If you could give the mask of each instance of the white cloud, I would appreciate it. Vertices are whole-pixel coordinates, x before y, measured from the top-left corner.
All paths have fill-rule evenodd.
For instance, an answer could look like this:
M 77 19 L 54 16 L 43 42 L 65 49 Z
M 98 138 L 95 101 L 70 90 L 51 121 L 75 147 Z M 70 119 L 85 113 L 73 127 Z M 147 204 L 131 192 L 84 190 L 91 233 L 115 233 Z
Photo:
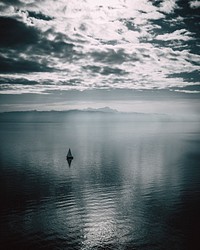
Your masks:
M 165 41 L 176 40 L 181 40 L 186 41 L 194 39 L 192 37 L 192 33 L 189 32 L 185 29 L 180 29 L 182 30 L 177 30 L 171 33 L 167 33 L 163 35 L 158 35 L 156 38 L 156 39 Z
M 194 0 L 189 2 L 191 8 L 196 9 L 196 8 L 200 8 L 200 1 L 198 0 Z
M 177 0 L 163 0 L 163 1 L 160 6 L 160 11 L 161 11 L 168 14 L 174 12 L 174 11 L 177 7 L 177 3 L 176 5 Z
M 196 94 L 200 93 L 200 91 L 192 90 L 173 90 L 176 92 L 187 93 L 192 94 Z

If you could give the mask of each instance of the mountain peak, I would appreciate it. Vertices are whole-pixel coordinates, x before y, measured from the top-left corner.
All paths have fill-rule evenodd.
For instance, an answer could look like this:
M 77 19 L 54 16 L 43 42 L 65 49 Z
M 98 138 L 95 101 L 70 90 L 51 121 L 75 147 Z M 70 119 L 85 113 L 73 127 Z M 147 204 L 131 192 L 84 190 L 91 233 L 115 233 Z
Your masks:
M 110 113 L 114 113 L 119 112 L 115 109 L 111 109 L 110 107 L 106 106 L 107 107 L 98 108 L 94 109 L 96 108 L 90 108 L 90 107 L 86 109 L 83 110 L 85 111 L 100 112 Z

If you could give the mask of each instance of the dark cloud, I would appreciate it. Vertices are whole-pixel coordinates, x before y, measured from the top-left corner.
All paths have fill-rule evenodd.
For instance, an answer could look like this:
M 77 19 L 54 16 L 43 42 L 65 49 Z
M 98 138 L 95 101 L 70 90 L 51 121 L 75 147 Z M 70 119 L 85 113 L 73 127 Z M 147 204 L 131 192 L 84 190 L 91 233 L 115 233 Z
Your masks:
M 1 56 L 0 57 L 0 73 L 21 73 L 34 72 L 38 72 L 51 71 L 51 68 L 44 64 L 41 64 L 36 61 L 32 61 L 19 58 L 5 58 Z
M 14 85 L 12 84 L 17 85 L 36 85 L 39 83 L 36 81 L 31 81 L 23 78 L 17 79 L 13 79 L 2 77 L 0 79 L 0 90 L 3 84 L 3 86 L 6 85 L 8 89 L 10 88 L 9 85 Z
M 61 58 L 65 58 L 68 62 L 68 60 L 71 60 L 72 56 L 73 56 L 76 54 L 74 50 L 73 51 L 74 46 L 73 43 L 69 43 L 65 41 L 64 37 L 58 34 L 56 36 L 54 39 L 54 40 L 49 41 L 51 40 L 46 39 L 47 33 L 42 34 L 40 40 L 37 45 L 34 49 L 35 53 L 42 54 L 46 54 L 54 56 Z
M 48 64 L 53 62 L 45 58 L 50 55 L 54 57 L 62 58 L 66 61 L 70 61 L 74 55 L 73 50 L 74 45 L 70 43 L 65 42 L 64 39 L 65 37 L 61 34 L 56 34 L 55 39 L 51 41 L 47 39 L 48 31 L 44 33 L 31 26 L 28 26 L 24 23 L 9 17 L 0 17 L 0 51 L 2 52 L 2 56 L 0 58 L 0 73 L 14 73 L 37 72 L 52 71 L 53 68 L 48 66 Z M 20 53 L 26 53 L 26 59 L 21 59 Z
M 78 78 L 73 78 L 75 79 L 70 79 L 67 81 L 60 81 L 60 84 L 64 86 L 76 86 L 81 84 L 82 83 L 82 79 Z
M 38 30 L 32 26 L 29 26 L 21 21 L 17 20 L 13 17 L 0 17 L 0 50 L 1 54 L 0 59 L 0 73 L 21 73 L 38 72 L 50 70 L 47 66 L 40 63 L 30 58 L 34 53 L 30 50 L 30 56 L 27 52 L 30 46 L 36 45 L 40 38 Z M 6 1 L 7 4 L 12 3 L 21 3 L 18 1 Z M 20 55 L 20 52 L 24 54 L 23 59 Z
M 182 81 L 193 82 L 199 82 L 200 78 L 200 72 L 197 70 L 190 72 L 186 72 L 176 73 L 169 75 L 169 77 L 174 78 L 175 76 L 175 78 L 179 77 L 177 78 L 181 78 L 184 80 Z
M 125 75 L 129 73 L 125 71 L 118 68 L 104 67 L 103 68 L 101 72 L 101 74 L 106 75 L 115 74 L 116 75 L 120 75 L 118 76 L 122 75 Z
M 153 5 L 157 7 L 161 6 L 160 5 L 163 1 L 164 0 L 152 0 Z
M 10 4 L 19 5 L 21 4 L 21 1 L 19 0 L 2 0 L 0 1 L 6 4 Z
M 19 21 L 15 19 L 7 17 L 0 17 L 0 47 L 5 48 L 14 48 L 18 46 L 25 46 L 36 43 L 39 40 L 38 31 L 33 27 L 28 26 L 22 22 Z
M 55 19 L 51 17 L 43 14 L 41 12 L 37 12 L 29 11 L 28 12 L 29 17 L 33 17 L 37 19 L 45 20 L 46 21 L 52 20 Z
M 194 92 L 192 91 L 196 91 L 200 92 L 200 85 L 187 85 L 189 86 L 179 87 L 173 87 L 170 89 L 175 90 L 180 90 L 190 91 Z
M 106 51 L 95 51 L 88 54 L 94 59 L 94 61 L 110 63 L 111 64 L 120 64 L 127 61 L 133 61 L 133 59 L 136 61 L 139 60 L 137 57 L 133 58 L 134 57 L 132 55 L 128 54 L 122 49 L 118 49 L 117 51 L 113 49 L 109 49 Z
M 128 74 L 128 72 L 126 72 L 126 71 L 119 68 L 115 68 L 111 67 L 113 68 L 106 66 L 108 67 L 101 67 L 92 65 L 82 66 L 83 70 L 91 71 L 89 72 L 93 73 L 97 74 L 96 73 L 104 75 L 111 75 L 109 74 L 119 75 L 119 76 Z

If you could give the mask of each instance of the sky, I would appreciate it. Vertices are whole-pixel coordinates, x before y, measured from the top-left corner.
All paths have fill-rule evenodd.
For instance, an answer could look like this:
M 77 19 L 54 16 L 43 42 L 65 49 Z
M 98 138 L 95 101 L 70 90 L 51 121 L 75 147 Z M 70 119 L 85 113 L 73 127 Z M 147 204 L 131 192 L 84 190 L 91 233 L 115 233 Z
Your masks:
M 64 110 L 77 108 L 82 109 L 89 107 L 97 108 L 105 106 L 118 109 L 119 111 L 177 113 L 193 113 L 199 115 L 200 111 L 200 76 L 199 72 L 200 68 L 200 0 L 79 0 L 0 0 L 0 112 L 16 110 Z

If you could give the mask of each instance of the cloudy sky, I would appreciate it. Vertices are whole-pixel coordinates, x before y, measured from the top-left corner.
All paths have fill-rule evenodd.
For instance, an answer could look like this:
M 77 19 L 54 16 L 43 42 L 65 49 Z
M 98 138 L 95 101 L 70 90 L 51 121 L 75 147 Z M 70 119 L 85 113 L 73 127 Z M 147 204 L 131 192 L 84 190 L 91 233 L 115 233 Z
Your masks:
M 109 106 L 118 110 L 152 112 L 179 112 L 192 111 L 198 114 L 200 91 L 200 54 L 199 32 L 200 28 L 200 0 L 76 0 L 0 0 L 0 111 L 37 109 L 39 110 L 80 108 Z

